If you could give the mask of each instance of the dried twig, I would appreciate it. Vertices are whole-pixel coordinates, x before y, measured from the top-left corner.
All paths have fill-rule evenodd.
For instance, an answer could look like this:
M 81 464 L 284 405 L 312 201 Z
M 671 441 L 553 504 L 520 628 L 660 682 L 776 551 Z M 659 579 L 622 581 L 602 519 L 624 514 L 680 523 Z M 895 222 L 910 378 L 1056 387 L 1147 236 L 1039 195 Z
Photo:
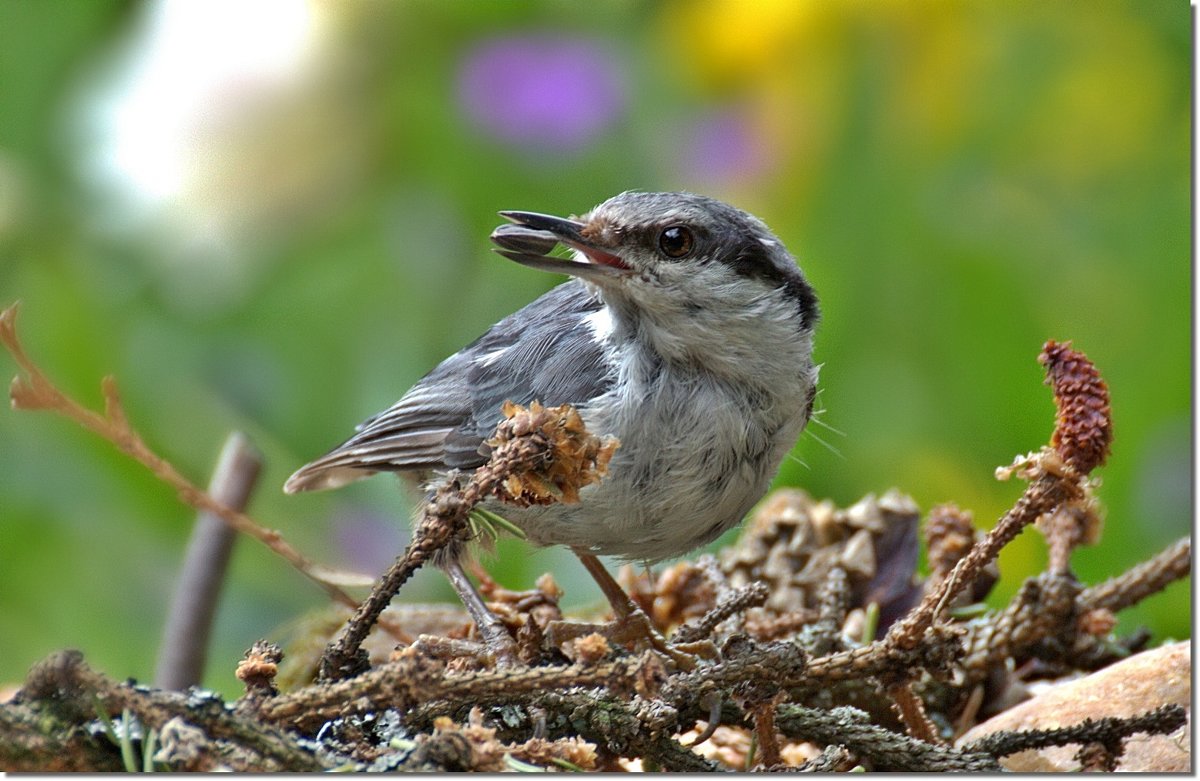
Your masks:
M 1077 631 L 1073 616 L 1084 616 L 1099 611 L 1118 611 L 1134 604 L 1191 574 L 1190 538 L 1182 538 L 1152 558 L 1103 583 L 1067 594 L 1061 592 L 1070 582 L 1048 575 L 1027 580 L 1004 609 L 964 624 L 963 640 L 964 653 L 959 665 L 971 681 L 982 681 L 995 666 L 1007 658 L 1020 657 L 1036 644 L 1050 637 Z M 1063 643 L 1063 652 L 1072 653 L 1074 643 Z M 1078 652 L 1072 656 L 1078 662 Z
M 17 773 L 120 772 L 125 768 L 122 759 L 110 743 L 92 733 L 74 719 L 54 720 L 37 708 L 27 708 L 17 705 L 8 705 L 0 707 L 0 766 L 6 772 Z
M 1044 514 L 1078 496 L 1077 485 L 1055 474 L 1047 473 L 1033 482 L 1010 511 L 1006 513 L 982 541 L 974 546 L 969 553 L 958 562 L 948 576 L 923 598 L 921 603 L 903 619 L 893 624 L 883 642 L 905 648 L 914 648 L 920 643 L 925 633 L 953 599 L 977 578 L 987 564 L 993 561 L 1002 549 L 1025 528 Z
M 636 705 L 610 696 L 576 690 L 542 692 L 535 702 L 549 711 L 568 715 L 561 729 L 596 744 L 615 756 L 640 757 L 669 771 L 682 772 L 711 772 L 723 769 L 714 762 L 698 755 L 667 736 L 676 730 L 677 722 L 671 710 L 660 708 L 654 713 L 642 713 Z M 560 727 L 550 731 L 556 735 Z M 656 722 L 651 726 L 648 721 Z
M 789 768 L 796 772 L 811 773 L 829 773 L 848 770 L 851 760 L 851 754 L 843 746 L 832 745 L 826 747 L 820 755 L 808 760 L 794 768 Z
M 321 568 L 286 542 L 278 531 L 262 527 L 248 516 L 215 499 L 192 483 L 163 458 L 152 451 L 130 424 L 121 403 L 115 379 L 110 376 L 103 378 L 101 387 L 105 402 L 104 415 L 87 409 L 58 389 L 23 349 L 16 330 L 16 318 L 19 305 L 15 303 L 0 313 L 0 342 L 12 355 L 26 376 L 15 376 L 10 386 L 10 398 L 14 409 L 52 411 L 71 419 L 110 442 L 150 471 L 159 479 L 172 487 L 183 502 L 201 511 L 211 513 L 239 532 L 255 538 L 319 586 L 335 600 L 354 608 L 359 602 L 329 580 Z
M 876 771 L 942 772 L 999 772 L 1000 766 L 994 757 L 983 751 L 964 751 L 911 738 L 870 723 L 865 713 L 851 708 L 842 707 L 825 710 L 792 705 L 783 705 L 778 708 L 776 722 L 778 729 L 787 736 L 827 745 L 840 745 L 867 762 Z
M 1084 589 L 1079 598 L 1081 606 L 1086 610 L 1106 609 L 1115 612 L 1135 604 L 1149 596 L 1160 591 L 1172 582 L 1189 576 L 1191 572 L 1191 539 L 1183 537 L 1148 560 L 1115 577 L 1097 585 Z
M 751 710 L 754 727 L 754 733 L 757 738 L 760 766 L 767 768 L 781 765 L 781 750 L 778 736 L 775 725 L 776 702 L 772 699 L 756 704 Z
M 1076 725 L 1054 729 L 993 733 L 963 747 L 964 752 L 983 752 L 999 758 L 1026 750 L 1073 744 L 1101 743 L 1117 757 L 1122 753 L 1124 741 L 1134 733 L 1169 734 L 1187 722 L 1187 711 L 1179 705 L 1172 704 L 1163 706 L 1144 714 L 1128 718 L 1114 717 L 1087 719 Z
M 672 634 L 671 642 L 676 645 L 700 641 L 708 637 L 721 622 L 750 608 L 760 606 L 765 603 L 769 595 L 769 591 L 765 583 L 755 582 L 743 588 L 733 590 L 719 602 L 716 606 L 697 621 L 680 627 Z
M 840 566 L 833 566 L 818 593 L 818 602 L 819 612 L 817 620 L 808 627 L 802 641 L 812 654 L 820 656 L 839 650 L 843 647 L 841 640 L 842 632 L 851 603 L 850 581 L 845 569 Z
M 447 674 L 443 666 L 410 647 L 401 653 L 401 659 L 371 669 L 351 679 L 316 684 L 272 698 L 259 706 L 259 715 L 264 721 L 281 724 L 306 732 L 313 731 L 326 721 L 351 714 L 372 712 L 392 707 L 408 710 L 422 704 L 430 704 L 420 714 L 410 714 L 410 720 L 416 723 L 450 712 L 465 704 L 469 706 L 494 702 L 517 703 L 556 688 L 600 685 L 619 691 L 634 691 L 646 661 L 632 658 L 585 667 L 577 665 L 515 669 L 509 668 L 479 673 Z
M 927 714 L 924 703 L 914 691 L 910 682 L 904 681 L 890 687 L 888 691 L 899 714 L 910 735 L 928 743 L 941 743 L 936 728 Z

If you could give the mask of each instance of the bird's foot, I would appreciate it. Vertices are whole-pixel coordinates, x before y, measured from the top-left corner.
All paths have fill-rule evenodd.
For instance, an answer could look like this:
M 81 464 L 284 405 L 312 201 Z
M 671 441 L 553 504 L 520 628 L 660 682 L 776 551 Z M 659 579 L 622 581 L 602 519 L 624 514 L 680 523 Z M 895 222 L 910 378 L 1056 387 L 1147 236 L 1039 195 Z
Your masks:
M 476 625 L 477 631 L 487 650 L 491 655 L 497 668 L 509 668 L 522 666 L 516 642 L 503 623 L 487 606 L 483 599 L 467 577 L 459 560 L 453 559 L 442 565 L 451 583 Z

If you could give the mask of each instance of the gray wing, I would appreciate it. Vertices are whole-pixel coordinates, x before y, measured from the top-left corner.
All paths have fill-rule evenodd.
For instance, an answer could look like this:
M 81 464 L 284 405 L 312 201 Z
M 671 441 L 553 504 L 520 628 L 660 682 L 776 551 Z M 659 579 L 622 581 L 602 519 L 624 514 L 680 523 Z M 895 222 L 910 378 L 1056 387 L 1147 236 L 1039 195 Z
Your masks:
M 329 453 L 296 471 L 284 486 L 287 492 L 334 488 L 378 471 L 416 471 L 452 468 L 472 468 L 486 462 L 484 441 L 503 417 L 500 408 L 505 399 L 526 405 L 535 399 L 549 406 L 567 403 L 579 405 L 604 392 L 613 381 L 601 345 L 586 317 L 603 305 L 582 283 L 572 280 L 558 286 L 524 308 L 498 322 L 481 337 L 437 366 L 390 408 L 360 424 L 355 435 Z

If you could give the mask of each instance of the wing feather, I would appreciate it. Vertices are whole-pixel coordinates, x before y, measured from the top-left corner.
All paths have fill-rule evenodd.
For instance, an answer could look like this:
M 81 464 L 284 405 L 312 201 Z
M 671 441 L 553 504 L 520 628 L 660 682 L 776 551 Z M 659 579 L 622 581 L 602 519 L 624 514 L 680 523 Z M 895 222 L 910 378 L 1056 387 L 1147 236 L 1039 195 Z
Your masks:
M 502 417 L 501 406 L 506 399 L 526 405 L 536 399 L 549 406 L 566 403 L 582 405 L 606 389 L 612 381 L 601 342 L 585 318 L 603 305 L 582 283 L 573 280 L 559 286 L 516 313 L 500 321 L 473 343 L 449 358 L 424 377 L 393 406 L 359 424 L 354 435 L 327 454 L 301 468 L 284 484 L 287 492 L 333 488 L 380 471 L 422 471 L 455 468 L 473 468 L 487 461 L 485 441 Z

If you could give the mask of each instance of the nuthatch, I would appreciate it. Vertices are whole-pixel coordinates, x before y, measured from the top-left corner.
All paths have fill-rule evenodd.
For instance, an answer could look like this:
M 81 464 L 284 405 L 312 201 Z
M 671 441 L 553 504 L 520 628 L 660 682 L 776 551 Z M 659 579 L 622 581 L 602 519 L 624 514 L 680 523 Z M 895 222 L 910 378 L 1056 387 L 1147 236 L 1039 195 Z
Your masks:
M 608 200 L 577 220 L 526 212 L 500 212 L 511 224 L 499 226 L 491 236 L 500 254 L 520 264 L 574 277 L 488 329 L 481 337 L 437 366 L 391 407 L 361 424 L 349 440 L 296 472 L 286 483 L 286 492 L 333 488 L 379 471 L 413 472 L 434 483 L 449 470 L 475 468 L 488 460 L 484 442 L 500 420 L 502 401 L 575 406 L 592 434 L 620 439 L 606 478 L 581 490 L 579 503 L 527 507 L 492 506 L 539 545 L 563 544 L 577 552 L 621 614 L 628 618 L 629 602 L 595 557 L 606 555 L 651 562 L 692 551 L 735 525 L 762 495 L 811 415 L 817 379 L 811 343 L 818 316 L 817 297 L 787 250 L 760 220 L 722 202 L 696 194 L 627 192 Z M 468 607 L 479 601 L 454 554 L 441 559 Z M 548 255 L 558 243 L 574 251 L 572 260 Z

